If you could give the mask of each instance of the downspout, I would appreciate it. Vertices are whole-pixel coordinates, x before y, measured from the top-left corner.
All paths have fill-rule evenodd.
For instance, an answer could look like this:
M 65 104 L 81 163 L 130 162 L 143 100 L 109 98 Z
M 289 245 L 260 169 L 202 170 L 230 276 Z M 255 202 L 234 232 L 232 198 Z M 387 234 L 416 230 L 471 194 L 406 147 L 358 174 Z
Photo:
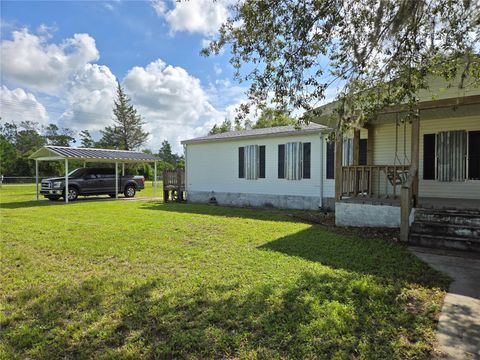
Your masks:
M 324 184 L 323 178 L 324 158 L 324 137 L 322 132 L 320 132 L 319 137 L 320 145 L 320 149 L 319 153 L 320 159 L 319 161 L 320 165 L 320 172 L 319 170 L 320 178 L 320 185 L 319 208 L 320 210 L 323 206 L 323 202 Z
M 187 148 L 188 150 L 187 144 L 183 144 L 184 151 L 185 165 L 184 174 L 185 190 L 186 196 L 188 200 L 188 195 L 187 188 L 188 184 L 187 177 Z

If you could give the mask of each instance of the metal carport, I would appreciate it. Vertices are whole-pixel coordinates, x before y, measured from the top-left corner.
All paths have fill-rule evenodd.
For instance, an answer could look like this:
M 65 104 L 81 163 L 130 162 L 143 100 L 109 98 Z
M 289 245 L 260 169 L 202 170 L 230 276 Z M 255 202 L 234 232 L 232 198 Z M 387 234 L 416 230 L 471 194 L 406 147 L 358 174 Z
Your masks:
M 122 164 L 122 175 L 124 175 L 124 163 L 154 163 L 153 195 L 155 198 L 157 186 L 157 163 L 160 159 L 151 154 L 134 151 L 88 148 L 82 148 L 55 146 L 44 146 L 31 155 L 29 158 L 35 160 L 36 195 L 36 199 L 39 200 L 39 188 L 38 165 L 39 161 L 65 161 L 65 203 L 68 203 L 68 186 L 69 160 L 78 160 L 84 162 L 84 168 L 86 162 L 115 163 L 115 176 L 116 198 L 118 198 L 118 163 Z

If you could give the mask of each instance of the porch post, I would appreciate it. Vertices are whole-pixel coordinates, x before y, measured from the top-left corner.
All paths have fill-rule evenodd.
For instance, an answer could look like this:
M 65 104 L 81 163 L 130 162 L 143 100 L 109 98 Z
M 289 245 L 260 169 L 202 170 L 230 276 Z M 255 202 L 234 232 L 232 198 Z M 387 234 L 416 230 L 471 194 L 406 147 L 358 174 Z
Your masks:
M 118 199 L 118 162 L 115 162 L 115 198 Z
M 39 184 L 38 167 L 38 160 L 35 160 L 35 169 L 36 193 L 36 199 L 38 202 L 39 198 Z
M 157 163 L 155 160 L 154 165 L 154 173 L 153 190 L 153 197 L 156 197 L 157 185 Z
M 68 173 L 69 172 L 68 165 L 68 159 L 65 159 L 65 203 L 68 203 L 69 188 L 69 184 Z
M 336 201 L 340 201 L 342 194 L 342 170 L 343 148 L 343 134 L 338 129 L 335 138 L 335 197 Z
M 419 137 L 420 130 L 419 121 L 420 121 L 419 117 L 415 117 L 412 121 L 411 132 L 411 168 L 417 169 L 416 173 L 414 176 L 412 184 L 412 189 L 413 207 L 416 207 L 418 202 L 419 183 L 419 179 L 418 175 L 419 171 L 419 141 L 420 135 Z
M 373 159 L 374 141 L 374 134 L 375 134 L 373 125 L 370 124 L 367 129 L 368 131 L 367 150 L 367 165 L 373 165 L 374 163 Z

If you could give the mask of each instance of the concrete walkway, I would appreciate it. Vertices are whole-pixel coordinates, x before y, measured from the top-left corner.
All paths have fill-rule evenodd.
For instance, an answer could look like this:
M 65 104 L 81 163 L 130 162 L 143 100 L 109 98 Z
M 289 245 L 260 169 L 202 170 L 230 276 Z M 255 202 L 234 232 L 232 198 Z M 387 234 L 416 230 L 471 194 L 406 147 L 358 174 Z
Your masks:
M 457 359 L 480 360 L 480 254 L 471 255 L 459 252 L 442 251 L 417 247 L 409 247 L 414 254 L 434 268 L 447 274 L 453 279 L 444 302 L 437 329 L 437 354 L 436 359 Z

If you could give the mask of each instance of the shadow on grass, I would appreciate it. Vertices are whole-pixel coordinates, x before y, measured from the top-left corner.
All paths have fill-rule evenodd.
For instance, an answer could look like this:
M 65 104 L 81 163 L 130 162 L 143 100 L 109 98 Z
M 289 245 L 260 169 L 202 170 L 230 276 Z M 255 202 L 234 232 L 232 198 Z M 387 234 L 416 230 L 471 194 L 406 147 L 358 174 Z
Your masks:
M 307 211 L 295 210 L 289 210 L 273 208 L 252 208 L 223 206 L 206 204 L 176 203 L 172 202 L 166 203 L 151 202 L 143 204 L 141 208 L 147 210 L 154 210 L 179 213 L 215 216 L 234 218 L 246 218 L 255 220 L 274 221 L 281 221 L 302 222 L 290 215 L 292 214 L 299 213 L 304 213 Z
M 41 206 L 45 206 L 66 205 L 63 199 L 52 201 L 45 199 L 41 199 L 37 201 L 35 200 L 28 201 L 6 202 L 0 202 L 0 208 L 10 209 L 27 208 L 37 207 Z M 82 195 L 76 200 L 68 202 L 72 205 L 81 203 L 98 202 L 106 201 L 125 200 L 132 201 L 126 198 L 122 195 L 119 196 L 119 199 L 110 198 L 109 196 L 104 197 L 98 196 L 89 196 L 83 197 Z
M 185 358 L 360 358 L 379 359 L 402 358 L 427 358 L 436 313 L 423 304 L 412 311 L 409 307 L 412 298 L 402 295 L 404 289 L 397 283 L 382 284 L 354 273 L 346 274 L 309 272 L 305 271 L 294 282 L 281 284 L 270 282 L 255 286 L 240 285 L 234 281 L 206 285 L 202 287 L 179 284 L 173 289 L 162 281 L 150 280 L 132 288 L 130 284 L 114 284 L 102 279 L 92 279 L 80 284 L 54 288 L 46 292 L 42 289 L 20 292 L 9 298 L 1 325 L 1 337 L 6 355 L 47 359 L 66 358 L 156 358 L 162 359 Z
M 262 250 L 279 252 L 289 256 L 293 256 L 320 263 L 327 266 L 339 269 L 372 275 L 394 281 L 410 282 L 428 287 L 446 287 L 450 281 L 447 276 L 433 269 L 410 253 L 407 249 L 398 244 L 379 239 L 367 239 L 349 235 L 341 235 L 317 226 L 313 226 L 305 230 L 275 240 L 258 247 Z
M 28 201 L 6 202 L 0 202 L 0 208 L 5 209 L 11 209 L 30 208 L 48 206 L 50 206 L 61 205 L 65 203 L 61 201 L 50 201 L 46 199 L 42 200 L 44 199 L 36 201 L 34 200 Z
M 356 235 L 340 234 L 328 229 L 314 225 L 305 230 L 283 237 L 257 247 L 261 250 L 278 252 L 290 256 L 298 257 L 338 269 L 381 277 L 388 280 L 408 282 L 430 287 L 446 287 L 451 280 L 445 275 L 432 269 L 413 255 L 403 245 L 380 239 L 364 238 Z M 257 208 L 242 208 L 200 204 L 156 203 L 145 203 L 141 209 L 157 210 L 171 212 L 237 218 L 243 218 L 268 221 L 278 221 L 303 222 L 294 215 L 303 211 Z

